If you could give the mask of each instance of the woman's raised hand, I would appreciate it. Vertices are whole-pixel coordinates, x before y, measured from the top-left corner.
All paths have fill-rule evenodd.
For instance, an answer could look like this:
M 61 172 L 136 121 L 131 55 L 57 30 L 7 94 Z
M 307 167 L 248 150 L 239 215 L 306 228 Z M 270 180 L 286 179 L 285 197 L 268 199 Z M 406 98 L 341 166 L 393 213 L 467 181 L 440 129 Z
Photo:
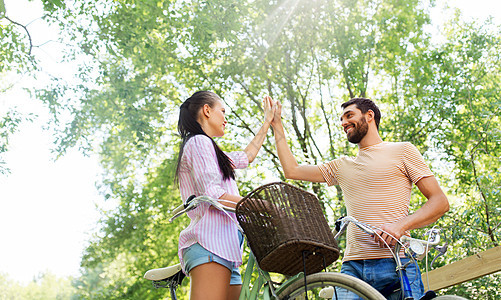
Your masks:
M 274 119 L 276 107 L 277 107 L 277 103 L 273 101 L 271 97 L 265 96 L 263 99 L 264 119 L 264 123 L 261 127 L 259 131 L 252 140 L 249 144 L 244 150 L 247 155 L 250 164 L 254 160 L 266 137 L 267 132 Z
M 275 114 L 276 106 L 276 102 L 272 100 L 273 99 L 269 96 L 265 96 L 263 99 L 264 115 L 265 119 L 265 123 L 271 124 L 273 120 Z

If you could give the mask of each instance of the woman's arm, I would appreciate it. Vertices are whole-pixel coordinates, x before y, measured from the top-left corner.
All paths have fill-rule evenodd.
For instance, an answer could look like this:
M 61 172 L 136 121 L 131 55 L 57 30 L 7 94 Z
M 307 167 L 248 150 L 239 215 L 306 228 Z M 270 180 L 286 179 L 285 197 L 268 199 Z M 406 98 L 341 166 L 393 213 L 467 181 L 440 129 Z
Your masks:
M 265 96 L 263 100 L 264 111 L 264 115 L 265 119 L 263 124 L 255 136 L 244 150 L 247 156 L 250 163 L 255 159 L 259 150 L 263 144 L 266 137 L 267 132 L 269 128 L 274 115 L 274 111 L 276 107 L 276 103 L 273 103 L 271 97 Z
M 243 198 L 243 197 L 235 195 L 231 195 L 231 194 L 226 193 L 219 197 L 220 200 L 225 200 L 223 201 L 218 201 L 223 205 L 229 207 L 235 208 L 237 203 Z

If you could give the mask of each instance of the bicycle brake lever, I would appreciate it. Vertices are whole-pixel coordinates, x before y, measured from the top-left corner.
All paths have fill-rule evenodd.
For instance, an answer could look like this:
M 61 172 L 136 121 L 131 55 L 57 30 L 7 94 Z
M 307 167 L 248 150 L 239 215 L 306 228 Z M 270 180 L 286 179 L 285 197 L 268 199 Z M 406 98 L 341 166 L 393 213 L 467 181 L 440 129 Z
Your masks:
M 185 208 L 187 208 L 187 207 L 191 201 L 195 198 L 197 197 L 194 195 L 190 195 L 192 196 L 189 196 L 184 205 Z
M 433 247 L 440 253 L 435 257 L 434 257 L 430 264 L 430 268 L 432 267 L 434 263 L 437 258 L 444 255 L 447 250 L 448 246 L 448 245 L 447 241 L 443 246 L 437 246 Z
M 440 246 L 438 246 L 438 245 L 434 247 L 437 251 L 438 251 L 443 255 L 445 254 L 448 248 L 448 244 L 447 241 L 444 245 Z
M 342 228 L 344 221 L 343 223 L 342 218 L 343 217 L 339 218 L 335 221 L 335 228 L 336 232 L 339 232 L 341 230 L 341 226 Z
M 337 241 L 339 237 L 339 236 L 343 234 L 346 230 L 348 224 L 344 221 L 343 220 L 344 217 L 340 217 L 342 218 L 338 218 L 335 222 L 335 227 L 334 229 L 336 232 L 334 237 Z
M 438 255 L 434 257 L 430 264 L 430 269 L 432 268 L 434 263 L 437 258 L 444 255 L 443 253 L 439 253 Z
M 200 202 L 195 200 L 196 201 L 191 201 L 197 197 L 194 194 L 187 199 L 186 203 L 177 208 L 174 212 L 174 214 L 169 220 L 170 223 L 174 222 L 172 221 L 179 217 L 183 214 L 189 211 L 194 209 Z

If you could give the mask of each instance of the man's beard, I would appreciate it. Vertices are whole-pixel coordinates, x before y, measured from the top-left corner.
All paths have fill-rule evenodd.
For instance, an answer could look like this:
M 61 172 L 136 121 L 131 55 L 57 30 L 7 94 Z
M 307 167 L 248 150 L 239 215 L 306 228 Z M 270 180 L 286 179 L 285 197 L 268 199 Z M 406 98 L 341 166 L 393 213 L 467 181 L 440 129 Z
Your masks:
M 358 144 L 366 135 L 368 131 L 368 124 L 365 118 L 361 118 L 361 120 L 357 122 L 351 132 L 347 134 L 347 138 L 349 142 L 356 144 Z

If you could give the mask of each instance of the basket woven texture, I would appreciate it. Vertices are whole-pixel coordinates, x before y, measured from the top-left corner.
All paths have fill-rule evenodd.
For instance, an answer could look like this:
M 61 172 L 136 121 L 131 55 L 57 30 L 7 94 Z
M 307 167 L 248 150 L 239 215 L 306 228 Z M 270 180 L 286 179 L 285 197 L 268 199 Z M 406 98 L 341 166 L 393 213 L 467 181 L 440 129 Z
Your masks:
M 287 275 L 294 275 L 303 271 L 303 250 L 310 254 L 305 259 L 307 275 L 321 271 L 324 267 L 329 265 L 339 257 L 339 249 L 329 226 L 322 211 L 319 201 L 315 195 L 284 182 L 277 182 L 264 185 L 256 189 L 243 198 L 237 205 L 236 210 L 237 219 L 246 234 L 249 245 L 259 264 L 260 268 L 266 271 L 279 273 Z

